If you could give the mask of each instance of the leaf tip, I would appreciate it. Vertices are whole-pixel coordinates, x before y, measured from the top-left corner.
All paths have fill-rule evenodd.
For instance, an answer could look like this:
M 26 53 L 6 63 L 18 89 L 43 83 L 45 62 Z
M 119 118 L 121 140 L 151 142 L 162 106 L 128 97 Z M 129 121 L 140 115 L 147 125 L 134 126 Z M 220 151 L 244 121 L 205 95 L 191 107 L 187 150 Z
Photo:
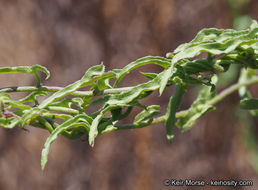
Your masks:
M 164 91 L 166 86 L 161 84 L 160 88 L 159 89 L 159 96 L 161 96 L 163 92 Z
M 89 142 L 89 144 L 93 149 L 94 145 L 94 141 L 90 141 L 92 142 Z
M 41 170 L 43 171 L 45 169 L 46 161 L 47 160 L 41 159 Z
M 172 142 L 173 138 L 174 140 L 174 135 L 170 134 L 166 134 L 168 135 L 166 136 L 168 141 L 171 142 Z
M 93 135 L 93 138 L 90 137 L 89 140 L 89 145 L 92 147 L 94 147 L 95 139 L 97 135 Z

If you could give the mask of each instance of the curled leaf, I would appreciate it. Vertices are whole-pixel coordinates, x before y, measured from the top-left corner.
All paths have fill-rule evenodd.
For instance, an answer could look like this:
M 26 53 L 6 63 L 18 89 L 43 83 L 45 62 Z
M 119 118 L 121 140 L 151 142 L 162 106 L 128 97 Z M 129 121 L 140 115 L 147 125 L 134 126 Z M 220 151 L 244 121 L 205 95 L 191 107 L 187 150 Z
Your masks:
M 40 71 L 46 74 L 46 81 L 50 76 L 50 72 L 46 69 L 47 68 L 39 65 L 34 65 L 32 66 L 26 66 L 10 67 L 0 67 L 0 73 L 28 73 L 32 74 L 36 77 L 37 81 L 37 86 L 40 86 L 40 78 L 37 72 L 38 71 Z
M 81 79 L 69 85 L 55 93 L 51 96 L 43 101 L 38 107 L 42 109 L 43 108 L 44 108 L 56 100 L 61 98 L 81 88 L 90 84 L 93 84 L 94 81 L 98 79 L 97 77 L 93 78 L 91 77 L 98 75 L 96 76 L 101 76 L 104 72 L 104 65 L 98 65 L 90 68 Z
M 20 120 L 20 118 L 16 117 L 13 117 L 9 118 L 0 118 L 0 127 L 6 128 L 10 129 L 13 128 L 19 124 Z
M 258 42 L 258 27 L 257 22 L 254 22 L 250 29 L 238 31 L 230 29 L 225 30 L 221 29 L 217 29 L 213 28 L 201 30 L 191 42 L 181 45 L 174 51 L 175 55 L 172 60 L 172 63 L 175 63 L 182 59 L 188 58 L 192 58 L 197 56 L 203 52 L 207 52 L 213 55 L 225 54 L 233 51 L 240 46 L 245 45 L 250 45 L 254 44 Z
M 62 132 L 69 129 L 70 128 L 74 128 L 82 126 L 88 129 L 89 131 L 90 122 L 92 121 L 91 117 L 90 117 L 85 114 L 80 114 L 76 116 L 75 117 L 68 120 L 63 123 L 56 128 L 54 130 L 47 139 L 44 146 L 42 150 L 41 159 L 41 168 L 44 169 L 48 159 L 48 157 L 50 146 Z
M 159 73 L 153 80 L 146 83 L 141 84 L 131 88 L 132 89 L 130 89 L 119 94 L 115 94 L 108 97 L 106 103 L 110 105 L 117 106 L 122 106 L 127 105 L 145 92 L 153 91 L 159 89 L 163 76 L 164 78 L 164 73 L 167 71 L 162 71 L 164 72 Z
M 178 128 L 182 131 L 185 131 L 191 128 L 194 124 L 196 120 L 209 111 L 213 110 L 214 108 L 213 106 L 209 104 L 209 100 L 210 100 L 215 96 L 215 92 L 211 92 L 211 87 L 206 86 L 205 85 L 201 91 L 200 91 L 199 95 L 188 110 L 186 115 L 178 119 L 177 123 L 176 124 Z
M 177 84 L 176 87 L 174 94 L 171 96 L 168 105 L 166 115 L 166 119 L 165 123 L 167 138 L 170 142 L 174 137 L 174 136 L 172 133 L 172 128 L 174 127 L 176 119 L 176 112 L 177 112 L 182 100 L 182 98 L 185 92 L 186 88 L 185 86 L 181 84 Z
M 158 105 L 152 105 L 150 106 L 149 106 L 144 110 L 137 115 L 136 116 L 134 120 L 134 123 L 137 124 L 138 124 L 145 121 L 152 120 L 153 116 L 160 114 L 160 106 Z
M 162 57 L 154 56 L 147 56 L 142 58 L 141 58 L 129 64 L 122 69 L 118 69 L 114 70 L 115 75 L 116 73 L 117 78 L 116 83 L 115 81 L 114 87 L 117 87 L 118 83 L 120 82 L 122 78 L 132 70 L 138 67 L 149 64 L 154 64 L 159 65 L 166 69 L 167 68 L 171 65 L 171 64 L 170 60 L 167 59 Z
M 89 136 L 89 142 L 90 146 L 92 146 L 93 148 L 95 139 L 97 137 L 98 133 L 98 126 L 103 116 L 103 113 L 100 113 L 93 121 L 90 127 Z

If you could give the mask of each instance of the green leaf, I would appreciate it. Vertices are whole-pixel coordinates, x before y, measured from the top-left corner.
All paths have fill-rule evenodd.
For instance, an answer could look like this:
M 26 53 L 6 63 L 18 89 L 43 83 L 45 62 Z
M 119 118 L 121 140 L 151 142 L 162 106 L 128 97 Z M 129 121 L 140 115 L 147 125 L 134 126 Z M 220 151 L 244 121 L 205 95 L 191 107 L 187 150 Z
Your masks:
M 50 104 L 49 105 L 46 109 L 51 108 L 55 108 L 59 109 L 60 107 L 60 109 L 65 108 L 70 108 L 73 106 L 71 105 L 76 105 L 79 109 L 83 109 L 82 107 L 84 103 L 85 103 L 83 99 L 79 97 L 75 97 L 77 98 L 64 98 L 63 100 L 54 102 Z
M 93 101 L 88 105 L 93 106 L 95 106 L 100 104 L 104 104 L 107 103 L 111 96 L 112 95 L 107 95 L 105 96 L 100 98 Z
M 40 78 L 37 72 L 38 71 L 40 71 L 46 74 L 46 76 L 45 80 L 46 80 L 50 77 L 50 73 L 47 69 L 47 68 L 44 67 L 39 65 L 34 65 L 32 66 L 26 66 L 10 67 L 0 67 L 0 73 L 28 73 L 32 74 L 36 77 L 37 81 L 37 86 L 40 86 Z
M 47 96 L 48 94 L 48 92 L 39 90 L 38 90 L 36 91 L 35 91 L 31 93 L 27 96 L 26 97 L 19 100 L 20 103 L 31 102 L 36 102 L 34 103 L 38 104 L 37 97 L 38 96 Z
M 51 113 L 47 112 L 42 114 L 44 116 L 46 116 L 52 118 L 53 117 L 61 119 L 65 121 L 70 119 L 74 117 L 73 116 L 65 114 Z
M 11 96 L 9 94 L 2 92 L 0 92 L 0 102 L 4 102 L 10 100 Z
M 101 120 L 105 114 L 113 109 L 117 109 L 117 106 L 107 106 L 102 109 L 104 110 L 101 110 L 99 114 L 95 117 L 91 124 L 89 134 L 89 142 L 90 146 L 92 146 L 93 148 L 95 139 L 98 135 L 98 127 L 101 121 Z
M 51 96 L 43 101 L 38 107 L 41 109 L 44 108 L 56 100 L 61 98 L 85 86 L 92 84 L 94 84 L 94 81 L 100 79 L 96 77 L 92 78 L 94 76 L 99 76 L 103 75 L 104 71 L 104 65 L 98 65 L 90 68 L 81 79 L 69 85 L 55 93 Z
M 161 81 L 164 76 L 164 73 L 167 71 L 162 71 L 164 72 L 159 73 L 153 80 L 146 83 L 141 84 L 134 87 L 129 90 L 122 92 L 119 94 L 114 94 L 109 96 L 106 100 L 107 100 L 106 103 L 107 104 L 115 106 L 126 106 L 132 102 L 145 92 L 153 91 L 159 89 Z
M 98 80 L 96 84 L 96 89 L 97 87 L 99 91 L 100 89 L 100 91 L 106 89 L 110 89 L 113 87 L 109 84 L 109 80 L 112 78 L 115 78 L 116 76 L 114 73 L 110 72 L 106 73 L 105 74 L 102 78 Z
M 187 73 L 192 73 L 209 72 L 214 72 L 214 63 L 215 65 L 214 61 L 213 61 L 206 59 L 197 59 L 199 60 L 189 61 L 188 61 L 181 65 Z
M 116 109 L 111 110 L 112 117 L 112 121 L 116 121 L 121 120 L 125 118 L 131 113 L 133 106 L 129 106 L 131 107 L 128 107 L 124 114 L 122 113 L 123 109 L 122 107 L 114 108 Z
M 147 120 L 148 121 L 152 121 L 152 118 L 156 115 L 160 114 L 160 106 L 158 105 L 152 105 L 150 106 L 149 106 L 144 110 L 137 115 L 136 116 L 134 120 L 134 123 L 137 124 L 138 124 Z
M 112 118 L 112 120 L 116 121 L 114 120 L 120 120 L 120 119 L 122 115 L 122 107 L 119 107 L 113 110 L 111 110 Z
M 253 110 L 258 110 L 258 99 L 251 98 L 247 98 L 240 101 L 240 106 L 242 109 Z
M 17 101 L 7 100 L 9 101 L 5 101 L 4 103 L 10 105 L 12 107 L 19 108 L 23 110 L 27 110 L 31 108 L 29 105 L 26 105 L 21 103 Z
M 11 100 L 10 98 L 11 98 L 9 94 L 4 93 L 0 93 L 0 102 L 1 102 L 6 105 L 9 105 L 8 108 L 5 108 L 8 110 L 12 108 L 18 108 L 24 110 L 32 108 L 28 105 L 26 105 L 18 101 Z M 3 106 L 2 104 L 1 106 Z
M 90 127 L 89 138 L 89 142 L 90 146 L 94 147 L 92 146 L 94 146 L 94 141 L 98 134 L 98 126 L 103 116 L 103 115 L 102 111 L 93 121 Z
M 163 77 L 161 78 L 159 91 L 160 95 L 162 94 L 164 90 L 167 85 L 169 80 L 172 76 L 175 71 L 174 66 L 176 64 L 172 63 L 170 67 L 166 70 L 165 71 L 163 74 Z
M 19 124 L 20 120 L 20 118 L 16 117 L 13 117 L 9 118 L 0 118 L 0 127 L 6 128 L 10 129 L 13 128 Z
M 192 58 L 197 56 L 203 52 L 207 52 L 216 55 L 224 54 L 229 53 L 233 51 L 240 46 L 246 45 L 250 45 L 254 44 L 258 42 L 258 31 L 257 22 L 254 21 L 250 29 L 246 30 L 238 31 L 230 29 L 224 30 L 212 28 L 208 29 L 204 29 L 200 31 L 197 35 L 191 42 L 181 45 L 174 51 L 175 55 L 172 60 L 172 63 L 175 63 L 182 59 L 188 58 Z
M 65 98 L 60 101 L 57 101 L 49 104 L 49 106 L 54 106 L 67 108 L 71 108 L 73 101 L 72 103 L 72 98 Z
M 40 113 L 44 110 L 41 110 L 37 107 L 33 107 L 35 108 L 32 108 L 28 110 L 24 110 L 23 113 L 24 113 L 21 118 L 21 126 L 22 128 L 25 124 L 29 124 L 32 120 L 33 119 L 40 115 Z
M 253 47 L 245 46 L 241 46 L 243 47 L 239 47 L 236 52 L 237 54 L 237 56 L 231 56 L 230 58 L 236 63 L 244 65 L 244 66 L 249 68 L 258 69 L 258 57 L 256 53 L 255 55 L 255 49 L 254 51 Z
M 77 97 L 72 99 L 72 103 L 78 107 L 79 109 L 83 110 L 83 107 L 82 107 L 84 103 L 84 100 L 81 98 Z
M 105 125 L 105 127 L 98 127 L 103 129 L 100 131 L 99 130 L 99 134 L 101 134 L 101 135 L 105 133 L 111 132 L 117 130 L 117 126 L 116 128 L 114 124 L 108 124 L 110 125 Z
M 130 72 L 132 70 L 138 67 L 149 64 L 155 64 L 160 66 L 166 69 L 167 68 L 171 65 L 171 64 L 170 60 L 162 57 L 154 56 L 147 56 L 142 58 L 141 58 L 129 64 L 122 69 L 117 69 L 113 70 L 117 77 L 116 77 L 117 79 L 114 85 L 114 87 L 118 87 L 117 86 L 124 76 Z
M 215 92 L 211 92 L 211 87 L 206 86 L 205 85 L 201 91 L 200 91 L 199 95 L 188 110 L 187 109 L 187 114 L 181 118 L 179 118 L 176 124 L 178 128 L 182 131 L 185 131 L 189 129 L 194 125 L 195 121 L 209 111 L 213 110 L 214 108 L 213 106 L 209 104 L 209 100 L 210 100 L 215 96 Z
M 166 115 L 165 127 L 166 127 L 167 138 L 170 142 L 174 137 L 174 136 L 172 133 L 172 128 L 174 127 L 176 119 L 176 113 L 178 110 L 182 100 L 182 98 L 185 92 L 186 88 L 185 86 L 181 84 L 177 84 L 176 87 L 174 94 L 171 96 L 168 105 Z
M 257 24 L 255 21 L 249 30 L 240 31 L 230 30 L 232 29 L 225 30 L 221 30 L 213 28 L 209 29 L 204 29 L 197 34 L 197 35 L 191 42 L 180 45 L 174 52 L 175 54 L 172 59 L 172 63 L 170 67 L 166 71 L 162 79 L 159 91 L 161 95 L 170 79 L 175 71 L 174 67 L 178 64 L 180 64 L 179 61 L 187 58 L 191 58 L 195 57 L 199 55 L 203 52 L 209 53 L 213 55 L 219 55 L 229 53 L 235 50 L 239 47 L 245 45 L 252 45 L 258 42 L 258 29 Z M 214 64 L 214 68 L 217 70 L 222 71 L 225 69 L 219 65 Z M 205 67 L 202 68 L 203 65 L 198 65 L 191 67 L 195 69 L 198 67 L 204 69 Z
M 147 73 L 141 72 L 142 75 L 148 79 L 152 80 L 159 74 L 155 73 Z
M 68 120 L 63 123 L 56 128 L 54 130 L 49 137 L 48 137 L 42 150 L 41 159 L 41 168 L 44 169 L 48 159 L 48 157 L 50 146 L 62 132 L 71 128 L 81 127 L 82 126 L 88 129 L 90 125 L 89 123 L 92 121 L 91 117 L 85 114 L 80 114 L 76 116 L 75 117 Z

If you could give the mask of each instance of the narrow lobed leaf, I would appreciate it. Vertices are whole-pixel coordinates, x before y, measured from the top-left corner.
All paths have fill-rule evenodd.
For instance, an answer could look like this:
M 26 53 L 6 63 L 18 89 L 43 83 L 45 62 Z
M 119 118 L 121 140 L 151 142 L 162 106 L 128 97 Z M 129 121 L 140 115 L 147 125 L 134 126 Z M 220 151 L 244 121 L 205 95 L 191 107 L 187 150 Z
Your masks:
M 103 75 L 104 71 L 104 65 L 96 65 L 98 66 L 94 66 L 89 69 L 88 70 L 82 78 L 82 79 L 75 82 L 74 83 L 69 85 L 55 93 L 51 96 L 43 101 L 38 107 L 41 109 L 44 108 L 56 100 L 61 98 L 85 86 L 89 84 L 93 84 L 94 81 L 98 79 L 96 78 L 91 78 L 94 76 L 99 76 Z
M 45 77 L 46 81 L 50 76 L 50 72 L 46 69 L 48 68 L 38 65 L 35 65 L 31 66 L 26 66 L 10 67 L 0 67 L 0 73 L 28 73 L 32 74 L 36 77 L 37 81 L 37 86 L 40 86 L 40 78 L 37 72 L 38 71 L 40 71 L 44 73 L 45 75 L 46 73 L 46 79 Z
M 170 142 L 174 137 L 173 133 L 172 135 L 172 130 L 175 124 L 176 120 L 176 113 L 178 110 L 182 100 L 182 98 L 186 90 L 186 89 L 185 85 L 179 84 L 177 84 L 176 87 L 174 94 L 171 96 L 168 105 L 166 115 L 165 125 L 166 129 L 167 138 Z
M 113 72 L 116 74 L 117 78 L 116 83 L 115 81 L 114 87 L 118 87 L 117 86 L 124 76 L 130 72 L 132 70 L 138 67 L 145 65 L 151 64 L 155 64 L 161 66 L 166 69 L 167 68 L 171 65 L 171 64 L 170 60 L 167 59 L 162 57 L 156 56 L 147 56 L 142 58 L 141 58 L 129 64 L 122 69 L 117 69 Z
M 80 114 L 66 121 L 60 125 L 56 128 L 54 130 L 47 139 L 44 146 L 42 150 L 41 159 L 41 168 L 44 169 L 48 159 L 48 157 L 50 146 L 62 132 L 69 129 L 69 128 L 76 127 L 85 126 L 83 127 L 89 128 L 92 120 L 92 118 L 85 114 Z

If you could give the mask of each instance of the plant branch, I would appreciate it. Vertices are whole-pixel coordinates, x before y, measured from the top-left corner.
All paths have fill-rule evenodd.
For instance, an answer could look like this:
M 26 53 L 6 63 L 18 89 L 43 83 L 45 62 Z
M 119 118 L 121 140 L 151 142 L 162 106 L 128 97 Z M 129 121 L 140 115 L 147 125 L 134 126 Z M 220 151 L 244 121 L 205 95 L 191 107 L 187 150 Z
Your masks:
M 208 104 L 213 105 L 214 105 L 222 100 L 226 97 L 234 92 L 240 88 L 244 86 L 248 86 L 253 84 L 258 83 L 258 77 L 254 77 L 248 81 L 237 83 L 227 88 L 221 92 L 216 96 L 208 102 Z M 56 92 L 63 89 L 63 87 L 51 86 L 43 86 L 39 87 L 33 86 L 22 86 L 20 87 L 10 87 L 0 88 L 0 92 L 4 92 L 8 93 L 15 92 L 31 92 L 40 90 L 48 92 Z M 104 95 L 121 93 L 121 92 L 129 90 L 134 87 L 122 87 L 124 88 L 106 89 L 104 90 L 97 94 L 96 93 L 95 95 L 93 91 L 76 91 L 70 94 L 72 95 L 82 97 L 89 96 L 93 96 Z M 138 124 L 130 124 L 116 125 L 113 129 L 112 131 L 116 130 L 133 129 L 140 128 L 159 123 L 164 122 L 165 122 L 167 116 L 163 115 L 154 119 L 150 122 L 145 122 Z M 78 110 L 72 109 L 50 106 L 47 108 L 51 111 L 68 112 L 66 113 L 78 114 L 79 112 Z M 176 113 L 176 118 L 179 118 L 184 116 L 187 114 L 188 110 L 184 110 Z
M 25 86 L 17 87 L 19 86 L 14 86 L 12 87 L 8 87 L 0 88 L 0 92 L 12 93 L 13 92 L 32 92 L 42 90 L 40 91 L 52 92 L 56 92 L 61 90 L 65 88 L 61 87 L 51 86 L 43 86 L 39 87 L 33 86 Z M 70 93 L 72 95 L 81 97 L 90 96 L 98 96 L 102 95 L 115 94 L 123 92 L 129 90 L 130 90 L 134 87 L 121 87 L 123 88 L 106 89 L 95 95 L 93 91 L 77 91 Z
M 237 83 L 227 88 L 221 92 L 207 103 L 211 104 L 209 105 L 214 105 L 229 95 L 236 91 L 240 88 L 244 86 L 248 86 L 253 84 L 258 83 L 258 76 L 256 76 L 254 77 L 249 80 L 242 82 Z
M 71 108 L 60 107 L 56 106 L 48 106 L 47 109 L 51 111 L 63 112 L 73 114 L 79 114 L 79 111 L 75 109 Z
M 253 78 L 249 80 L 244 82 L 240 82 L 233 85 L 220 92 L 220 93 L 208 102 L 209 105 L 214 105 L 228 96 L 239 89 L 240 88 L 244 86 L 248 86 L 253 84 L 258 83 L 258 77 L 253 77 Z M 130 124 L 116 125 L 114 130 L 133 129 L 140 128 L 155 124 L 163 122 L 165 122 L 166 118 L 166 116 L 164 115 L 154 119 L 151 123 Z M 187 114 L 188 110 L 183 110 L 176 113 L 176 118 L 184 117 Z

